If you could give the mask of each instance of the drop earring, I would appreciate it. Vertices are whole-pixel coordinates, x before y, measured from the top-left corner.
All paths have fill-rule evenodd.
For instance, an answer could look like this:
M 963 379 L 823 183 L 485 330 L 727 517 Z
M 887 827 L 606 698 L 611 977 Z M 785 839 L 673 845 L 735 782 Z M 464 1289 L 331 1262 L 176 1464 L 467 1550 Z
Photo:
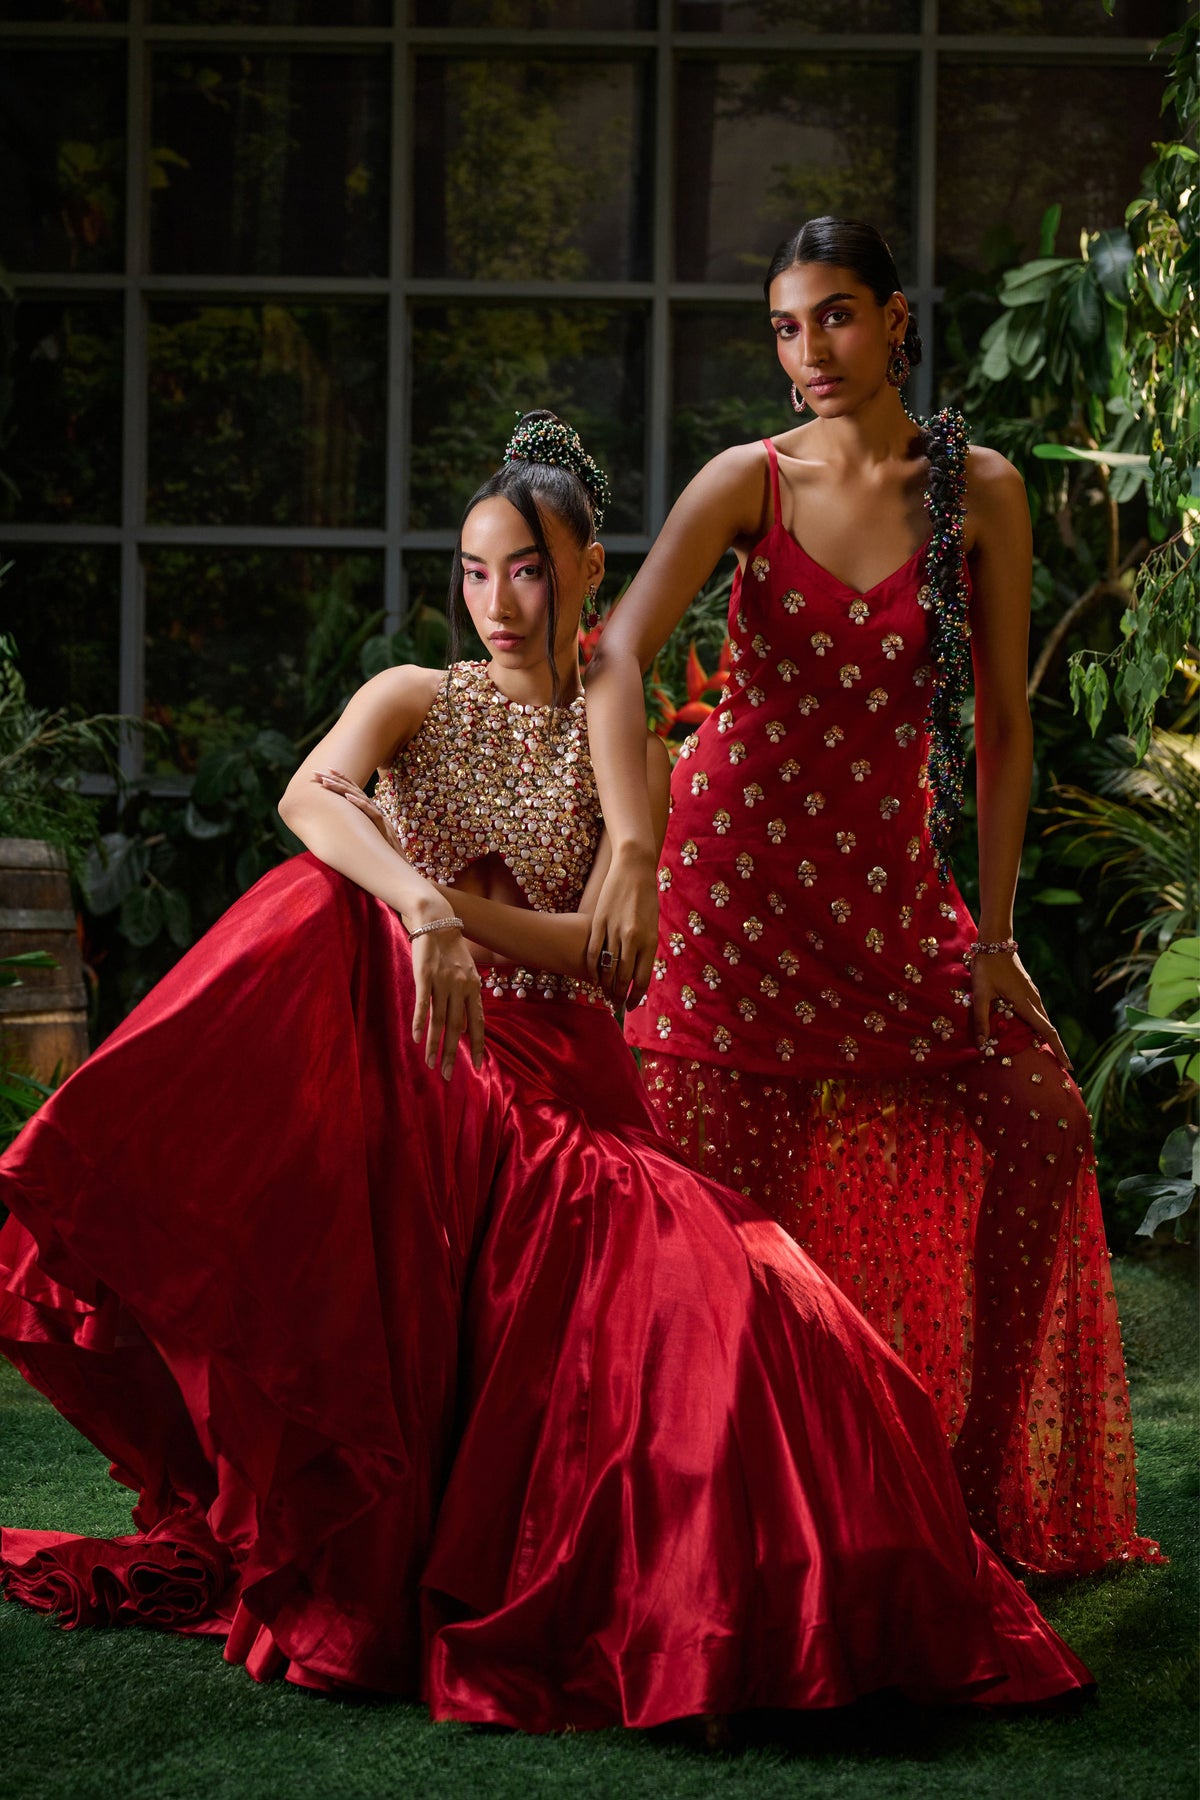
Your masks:
M 596 599 L 599 585 L 589 588 L 585 593 L 582 606 L 582 621 L 585 629 L 590 629 L 598 622 L 599 612 Z
M 899 390 L 903 389 L 909 378 L 911 370 L 910 360 L 903 344 L 899 343 L 892 346 L 887 366 L 887 379 L 890 385 Z
M 790 391 L 790 402 L 795 414 L 802 415 L 806 409 L 806 402 L 798 392 L 797 385 L 793 381 Z

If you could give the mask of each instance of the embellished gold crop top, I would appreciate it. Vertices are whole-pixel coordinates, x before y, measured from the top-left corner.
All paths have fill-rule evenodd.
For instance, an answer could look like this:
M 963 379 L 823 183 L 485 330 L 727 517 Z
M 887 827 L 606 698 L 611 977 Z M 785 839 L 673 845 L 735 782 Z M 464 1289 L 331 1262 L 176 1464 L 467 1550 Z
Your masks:
M 490 854 L 502 858 L 533 910 L 565 912 L 575 909 L 588 878 L 602 830 L 600 806 L 589 753 L 583 695 L 560 709 L 509 701 L 490 680 L 487 663 L 453 664 L 418 731 L 379 777 L 374 798 L 398 830 L 408 862 L 428 879 L 446 884 L 470 864 Z

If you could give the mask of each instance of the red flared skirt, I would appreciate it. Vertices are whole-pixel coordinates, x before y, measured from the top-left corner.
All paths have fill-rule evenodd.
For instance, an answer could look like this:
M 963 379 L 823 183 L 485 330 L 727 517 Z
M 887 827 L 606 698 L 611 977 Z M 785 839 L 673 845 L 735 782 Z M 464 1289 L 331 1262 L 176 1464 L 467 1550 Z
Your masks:
M 132 1534 L 112 1541 L 9 1528 L 0 1553 L 8 1593 L 78 1624 L 136 1622 L 225 1635 L 230 1658 L 315 1688 L 425 1694 L 434 1716 L 542 1729 L 650 1724 L 702 1712 L 838 1706 L 883 1688 L 923 1700 L 1036 1701 L 1087 1686 L 1089 1675 L 969 1527 L 937 1416 L 921 1385 L 791 1239 L 749 1201 L 691 1172 L 656 1130 L 631 1059 L 606 1011 L 558 998 L 490 1001 L 487 1060 L 477 1074 L 463 1055 L 449 1084 L 426 1070 L 409 1031 L 414 993 L 407 940 L 393 912 L 307 855 L 274 872 L 233 908 L 35 1119 L 0 1165 L 0 1195 L 14 1214 L 0 1236 L 0 1346 L 137 1492 Z

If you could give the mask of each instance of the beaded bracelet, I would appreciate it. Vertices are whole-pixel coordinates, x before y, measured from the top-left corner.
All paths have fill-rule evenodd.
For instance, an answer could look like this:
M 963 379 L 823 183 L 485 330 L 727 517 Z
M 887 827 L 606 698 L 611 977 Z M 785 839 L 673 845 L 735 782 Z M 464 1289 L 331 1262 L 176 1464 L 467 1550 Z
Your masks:
M 1015 956 L 1018 950 L 1018 945 L 1015 939 L 1010 938 L 1002 941 L 987 943 L 978 941 L 968 946 L 963 955 L 962 960 L 964 966 L 969 973 L 976 959 L 982 955 L 1004 954 Z
M 437 918 L 420 925 L 408 933 L 410 941 L 414 941 L 419 937 L 429 933 L 456 928 L 460 930 L 465 929 L 463 920 L 456 916 Z

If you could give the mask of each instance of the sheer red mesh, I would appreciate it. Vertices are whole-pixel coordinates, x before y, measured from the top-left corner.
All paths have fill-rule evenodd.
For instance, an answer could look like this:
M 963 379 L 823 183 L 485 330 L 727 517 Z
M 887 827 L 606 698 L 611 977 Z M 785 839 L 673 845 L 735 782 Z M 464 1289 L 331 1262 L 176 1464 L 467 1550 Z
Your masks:
M 1129 1400 L 1087 1115 L 1078 1091 L 1047 1050 L 1034 1047 L 968 1069 L 898 1082 L 789 1080 L 643 1051 L 643 1076 L 663 1126 L 705 1173 L 755 1197 L 849 1295 L 929 1388 L 950 1439 L 975 1525 L 1008 1555 L 1033 1571 L 1067 1575 L 1123 1559 L 1160 1560 L 1157 1544 L 1136 1535 L 1135 1476 Z

